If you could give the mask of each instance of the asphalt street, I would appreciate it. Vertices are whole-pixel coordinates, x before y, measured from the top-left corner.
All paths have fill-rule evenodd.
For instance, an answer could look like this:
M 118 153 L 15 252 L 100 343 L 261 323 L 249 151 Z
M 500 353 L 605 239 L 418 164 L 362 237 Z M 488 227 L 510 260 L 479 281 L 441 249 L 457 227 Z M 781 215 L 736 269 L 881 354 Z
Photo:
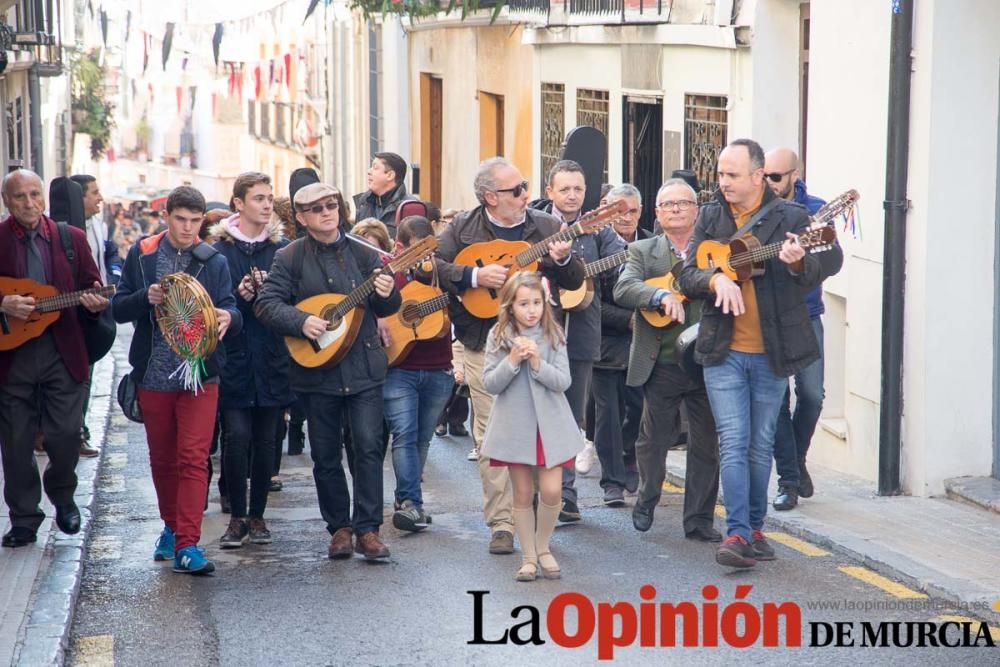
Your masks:
M 714 563 L 714 546 L 685 540 L 680 525 L 680 494 L 665 493 L 651 532 L 639 534 L 630 523 L 631 496 L 625 509 L 602 506 L 597 470 L 578 480 L 584 521 L 558 528 L 552 547 L 564 571 L 561 581 L 514 582 L 520 557 L 487 554 L 488 532 L 481 518 L 481 491 L 476 466 L 464 458 L 472 443 L 468 438 L 436 437 L 431 447 L 424 483 L 425 507 L 434 516 L 431 529 L 416 535 L 403 534 L 391 527 L 388 504 L 382 533 L 393 554 L 387 563 L 327 560 L 328 537 L 318 511 L 308 455 L 284 458 L 284 490 L 270 495 L 266 518 L 275 543 L 220 552 L 218 543 L 229 517 L 221 513 L 215 483 L 203 526 L 203 545 L 218 567 L 213 577 L 194 577 L 172 573 L 169 564 L 152 561 L 153 545 L 161 529 L 142 427 L 115 413 L 108 430 L 100 475 L 96 516 L 72 632 L 68 665 L 488 665 L 534 660 L 541 664 L 597 664 L 597 634 L 577 649 L 556 645 L 546 623 L 546 613 L 556 595 L 568 592 L 583 593 L 592 603 L 625 601 L 639 609 L 641 587 L 652 584 L 656 603 L 692 602 L 700 625 L 713 625 L 704 586 L 718 587 L 718 617 L 735 599 L 740 585 L 753 586 L 744 598 L 759 611 L 767 603 L 795 602 L 802 612 L 801 647 L 790 648 L 783 621 L 777 648 L 764 647 L 762 639 L 743 649 L 721 643 L 718 648 L 642 647 L 639 641 L 612 654 L 621 664 L 823 664 L 863 660 L 888 665 L 998 665 L 998 649 L 981 647 L 931 648 L 810 647 L 811 623 L 854 622 L 852 638 L 861 645 L 861 621 L 941 622 L 963 614 L 881 578 L 855 562 L 779 535 L 773 537 L 778 559 L 744 572 L 727 572 Z M 475 637 L 474 597 L 468 591 L 482 591 L 482 639 L 497 640 L 509 627 L 529 620 L 530 610 L 511 611 L 527 604 L 538 609 L 541 645 L 469 644 Z M 578 615 L 571 609 L 566 616 L 566 633 L 575 634 Z M 389 459 L 385 467 L 386 499 L 395 485 Z M 844 603 L 869 607 L 868 611 L 828 608 Z M 698 632 L 696 642 L 703 645 L 711 633 Z M 618 622 L 608 625 L 609 634 L 625 628 Z M 531 635 L 526 625 L 517 636 Z

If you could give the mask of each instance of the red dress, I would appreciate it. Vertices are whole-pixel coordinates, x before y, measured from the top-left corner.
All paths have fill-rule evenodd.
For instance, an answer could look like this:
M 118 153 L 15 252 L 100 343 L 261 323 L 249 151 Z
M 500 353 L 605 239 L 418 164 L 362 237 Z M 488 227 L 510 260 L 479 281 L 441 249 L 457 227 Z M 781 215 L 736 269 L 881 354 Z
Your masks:
M 540 432 L 536 428 L 536 466 L 546 467 Z M 490 467 L 528 467 L 528 464 L 507 462 L 491 458 L 490 463 Z M 575 465 L 575 459 L 572 458 L 562 463 L 557 467 L 569 467 Z

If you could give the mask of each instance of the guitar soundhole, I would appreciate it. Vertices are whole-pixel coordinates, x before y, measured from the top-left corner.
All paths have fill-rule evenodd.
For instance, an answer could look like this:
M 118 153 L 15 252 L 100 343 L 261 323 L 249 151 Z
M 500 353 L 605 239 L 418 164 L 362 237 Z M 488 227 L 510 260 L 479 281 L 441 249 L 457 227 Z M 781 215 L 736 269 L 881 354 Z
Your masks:
M 340 326 L 342 319 L 336 312 L 334 305 L 328 305 L 322 309 L 320 316 L 321 318 L 326 320 L 330 323 L 328 328 L 331 330 L 335 330 Z
M 415 303 L 408 303 L 403 305 L 400 312 L 400 317 L 405 324 L 412 327 L 416 327 L 420 321 L 419 306 Z

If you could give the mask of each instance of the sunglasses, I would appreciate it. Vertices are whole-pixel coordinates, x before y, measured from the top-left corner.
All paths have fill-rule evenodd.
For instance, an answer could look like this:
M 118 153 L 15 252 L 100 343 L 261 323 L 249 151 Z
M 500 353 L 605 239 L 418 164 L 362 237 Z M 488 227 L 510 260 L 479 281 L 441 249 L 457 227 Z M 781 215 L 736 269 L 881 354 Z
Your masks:
M 773 182 L 777 183 L 781 181 L 784 177 L 796 171 L 793 169 L 785 172 L 778 172 L 766 173 L 765 176 Z
M 512 194 L 514 198 L 520 197 L 523 191 L 527 191 L 529 187 L 529 184 L 527 180 L 525 180 L 520 183 L 510 188 L 498 189 L 494 191 L 497 193 L 508 192 Z
M 329 211 L 339 210 L 339 204 L 335 199 L 324 203 L 321 203 L 305 207 L 300 207 L 300 212 L 311 212 L 317 215 L 322 214 L 324 210 Z

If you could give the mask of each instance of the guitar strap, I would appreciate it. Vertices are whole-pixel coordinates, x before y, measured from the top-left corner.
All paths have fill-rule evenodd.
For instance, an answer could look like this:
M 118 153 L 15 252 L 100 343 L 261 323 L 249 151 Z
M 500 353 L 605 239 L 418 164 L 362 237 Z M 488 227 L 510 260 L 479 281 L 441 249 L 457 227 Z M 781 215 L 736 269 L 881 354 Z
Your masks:
M 759 208 L 757 212 L 752 217 L 749 222 L 742 227 L 738 228 L 729 239 L 729 242 L 746 235 L 752 232 L 753 228 L 759 224 L 769 211 L 776 207 L 782 200 L 776 196 L 766 204 Z

